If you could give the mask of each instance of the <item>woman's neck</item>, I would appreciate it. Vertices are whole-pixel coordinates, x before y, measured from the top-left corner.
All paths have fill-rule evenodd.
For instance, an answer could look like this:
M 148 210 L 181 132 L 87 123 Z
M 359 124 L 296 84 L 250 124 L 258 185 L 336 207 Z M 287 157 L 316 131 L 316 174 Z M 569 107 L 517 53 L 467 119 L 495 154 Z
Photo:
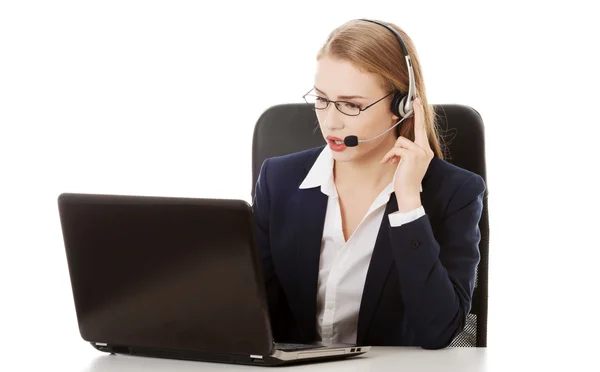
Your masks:
M 392 143 L 386 146 L 387 141 L 381 144 L 358 160 L 346 162 L 341 162 L 335 161 L 334 166 L 334 179 L 336 187 L 345 189 L 358 187 L 369 190 L 381 190 L 391 182 L 398 164 L 385 163 L 387 164 L 380 164 L 381 160 L 385 155 L 393 146 L 395 142 L 394 137 Z

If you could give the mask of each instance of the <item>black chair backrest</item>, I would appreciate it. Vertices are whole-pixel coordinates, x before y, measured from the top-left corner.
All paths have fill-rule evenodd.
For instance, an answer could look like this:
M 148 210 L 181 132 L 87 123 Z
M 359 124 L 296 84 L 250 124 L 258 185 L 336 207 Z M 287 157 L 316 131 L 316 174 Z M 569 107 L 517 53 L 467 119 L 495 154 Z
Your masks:
M 280 104 L 269 108 L 259 118 L 254 128 L 252 152 L 252 197 L 254 197 L 256 183 L 262 163 L 268 158 L 305 150 L 326 144 L 319 127 L 314 109 L 304 103 Z M 478 174 L 487 182 L 486 173 L 485 140 L 483 121 L 479 113 L 469 106 L 453 104 L 432 105 L 438 116 L 438 124 L 445 160 L 453 164 Z M 451 346 L 487 347 L 487 339 L 489 232 L 488 207 L 488 191 L 486 187 L 483 203 L 483 213 L 479 225 L 481 233 L 480 249 L 481 259 L 477 269 L 477 276 L 471 311 L 468 315 L 465 330 L 452 341 Z

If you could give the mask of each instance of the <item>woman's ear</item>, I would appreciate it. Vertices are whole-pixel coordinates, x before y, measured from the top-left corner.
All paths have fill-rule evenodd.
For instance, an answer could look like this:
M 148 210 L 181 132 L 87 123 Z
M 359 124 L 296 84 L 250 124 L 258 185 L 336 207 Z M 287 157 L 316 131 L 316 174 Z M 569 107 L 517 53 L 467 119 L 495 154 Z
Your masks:
M 398 116 L 394 114 L 394 112 L 391 108 L 391 106 L 389 112 L 391 115 L 391 119 L 392 119 L 394 124 L 400 120 L 400 116 L 399 118 Z

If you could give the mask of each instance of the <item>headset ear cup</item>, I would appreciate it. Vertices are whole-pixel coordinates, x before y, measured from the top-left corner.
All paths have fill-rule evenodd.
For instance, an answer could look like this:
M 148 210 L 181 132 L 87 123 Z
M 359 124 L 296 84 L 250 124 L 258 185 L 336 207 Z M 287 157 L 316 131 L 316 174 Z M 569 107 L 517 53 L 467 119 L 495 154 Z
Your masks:
M 406 95 L 401 93 L 402 92 L 397 92 L 392 100 L 391 109 L 392 113 L 401 119 L 402 118 L 404 117 L 404 107 Z
M 395 115 L 401 119 L 407 114 L 404 111 L 404 106 L 406 103 L 406 94 L 403 94 L 399 92 L 394 95 L 394 99 L 392 101 L 392 111 Z

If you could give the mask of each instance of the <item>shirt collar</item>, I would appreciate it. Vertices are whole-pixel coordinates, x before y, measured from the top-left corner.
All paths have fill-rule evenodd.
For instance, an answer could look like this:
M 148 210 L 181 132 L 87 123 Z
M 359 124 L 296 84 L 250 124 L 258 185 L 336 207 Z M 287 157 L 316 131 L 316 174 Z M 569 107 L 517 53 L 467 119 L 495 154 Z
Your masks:
M 323 193 L 329 196 L 337 197 L 337 193 L 333 177 L 333 172 L 334 160 L 332 156 L 331 150 L 329 147 L 325 146 L 303 181 L 299 187 L 301 189 L 305 189 L 319 187 Z M 393 179 L 386 187 L 382 193 L 388 195 L 394 191 L 393 187 L 397 172 L 394 175 Z M 422 185 L 421 183 L 420 191 L 422 192 Z
M 329 147 L 325 146 L 302 183 L 299 189 L 306 189 L 320 186 L 322 192 L 329 196 L 337 196 L 337 192 L 335 186 L 333 178 L 333 172 L 334 160 Z

